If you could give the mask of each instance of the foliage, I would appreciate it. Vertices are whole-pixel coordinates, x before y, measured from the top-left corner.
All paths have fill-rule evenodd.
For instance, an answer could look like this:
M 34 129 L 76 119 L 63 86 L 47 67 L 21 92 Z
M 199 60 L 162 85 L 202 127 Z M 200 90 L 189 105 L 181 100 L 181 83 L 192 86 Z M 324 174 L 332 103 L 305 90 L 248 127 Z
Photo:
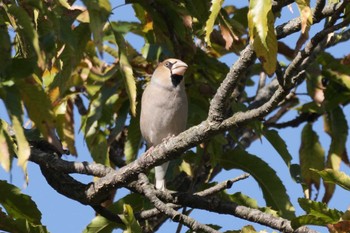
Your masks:
M 325 225 L 333 232 L 342 232 L 349 222 L 347 211 L 331 209 L 327 206 L 337 186 L 350 190 L 350 177 L 340 170 L 342 162 L 350 166 L 346 145 L 348 141 L 348 109 L 350 93 L 350 54 L 340 57 L 324 50 L 349 40 L 349 2 L 330 1 L 325 7 L 320 0 L 313 7 L 308 0 L 287 1 L 253 0 L 238 4 L 220 0 L 186 0 L 124 1 L 131 5 L 137 19 L 133 22 L 113 20 L 113 2 L 106 0 L 83 0 L 80 5 L 73 0 L 44 1 L 36 0 L 4 0 L 0 4 L 0 96 L 10 120 L 0 119 L 0 163 L 5 171 L 10 172 L 14 160 L 26 172 L 28 161 L 39 164 L 48 183 L 62 195 L 93 207 L 100 214 L 86 227 L 85 232 L 110 232 L 117 227 L 127 232 L 149 232 L 157 229 L 169 218 L 187 225 L 190 231 L 215 232 L 223 226 L 199 224 L 189 217 L 191 210 L 184 214 L 172 215 L 182 206 L 207 210 L 222 214 L 230 214 L 286 232 L 304 225 Z M 154 156 L 137 158 L 143 145 L 139 127 L 140 102 L 143 89 L 149 80 L 157 63 L 168 57 L 177 57 L 190 65 L 185 78 L 189 103 L 188 129 L 178 141 L 167 140 L 155 149 Z M 0 230 L 17 232 L 48 232 L 42 224 L 40 211 L 30 197 L 20 193 L 19 189 L 0 179 Z M 263 135 L 281 157 L 292 178 L 299 182 L 304 191 L 298 204 L 307 213 L 297 217 L 288 191 L 276 172 L 265 160 L 265 153 L 253 154 L 246 152 L 250 145 Z M 261 189 L 267 207 L 259 207 L 256 201 L 245 193 L 228 194 L 224 189 L 231 187 L 229 182 L 219 185 L 212 180 L 219 174 L 237 169 L 250 173 Z M 167 160 L 174 160 L 168 173 L 169 187 L 175 194 L 164 193 L 154 190 L 157 200 L 150 198 L 138 175 Z M 74 141 L 81 132 L 94 163 L 79 168 L 79 162 L 72 166 L 60 156 L 65 153 L 77 156 L 79 151 Z M 287 147 L 289 140 L 280 135 L 288 127 L 299 127 L 300 133 L 299 164 L 290 164 L 296 157 Z M 281 12 L 295 2 L 301 16 L 277 26 Z M 83 184 L 70 177 L 69 173 L 78 173 L 98 177 L 91 185 L 99 183 L 91 191 L 90 184 Z M 118 200 L 114 200 L 114 191 L 121 187 L 127 187 L 132 193 Z M 240 56 L 231 68 L 220 60 L 224 55 Z M 145 42 L 139 51 L 134 41 L 127 39 L 130 34 L 139 36 Z M 300 32 L 298 41 L 285 43 L 280 40 L 295 32 Z M 312 201 L 314 189 L 317 197 L 323 184 L 325 190 L 322 202 Z M 286 230 L 278 228 L 268 220 L 275 217 L 275 221 L 285 221 Z M 320 134 L 329 135 L 330 146 L 319 140 Z M 205 203 L 215 197 L 221 198 L 214 207 Z M 308 98 L 294 90 L 306 86 Z M 179 198 L 190 190 L 192 202 Z M 257 232 L 251 225 L 243 227 L 242 232 Z M 312 29 L 320 20 L 324 25 L 315 29 L 317 35 L 312 35 Z M 230 213 L 223 207 L 234 205 L 236 213 Z M 325 131 L 315 130 L 315 125 L 322 122 Z M 55 173 L 45 172 L 53 161 Z M 257 218 L 240 212 L 242 208 Z M 151 172 L 148 177 L 154 179 Z

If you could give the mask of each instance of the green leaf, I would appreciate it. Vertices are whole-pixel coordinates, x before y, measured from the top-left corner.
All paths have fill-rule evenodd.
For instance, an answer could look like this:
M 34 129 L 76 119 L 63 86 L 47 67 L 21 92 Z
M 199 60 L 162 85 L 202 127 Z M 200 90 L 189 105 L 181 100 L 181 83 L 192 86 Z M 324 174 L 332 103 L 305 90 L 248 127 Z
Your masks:
M 82 127 L 85 131 L 85 135 L 89 134 L 90 128 L 94 126 L 95 127 L 104 126 L 110 124 L 114 124 L 112 115 L 113 116 L 116 109 L 119 109 L 115 105 L 118 100 L 120 100 L 120 97 L 118 89 L 119 87 L 119 82 L 115 85 L 110 85 L 106 81 L 102 86 L 99 83 L 96 87 L 89 86 L 88 92 L 93 95 L 90 99 L 90 103 L 88 111 L 88 115 L 83 119 Z
M 264 130 L 264 135 L 266 138 L 280 155 L 288 167 L 290 166 L 290 163 L 292 159 L 292 157 L 287 148 L 287 146 L 285 142 L 280 136 L 276 130 Z
M 302 181 L 306 184 L 310 195 L 311 196 L 312 185 L 316 185 L 315 186 L 318 191 L 320 187 L 320 177 L 309 169 L 312 168 L 319 170 L 322 170 L 324 167 L 325 158 L 324 151 L 319 141 L 318 135 L 314 132 L 312 128 L 312 124 L 308 123 L 304 127 L 302 131 L 301 142 L 301 146 L 299 150 L 299 155 L 301 170 Z
M 115 24 L 112 24 L 112 28 L 114 33 L 115 39 L 118 45 L 120 67 L 126 90 L 129 98 L 131 114 L 136 117 L 136 84 L 134 76 L 132 67 L 129 62 L 128 59 L 126 48 L 126 44 L 125 40 L 122 35 L 122 34 L 118 33 L 116 29 L 115 28 Z
M 2 76 L 1 74 L 8 65 L 10 64 L 11 60 L 11 41 L 10 36 L 6 27 L 2 26 L 0 28 L 0 55 L 1 53 L 0 60 L 0 65 L 1 63 L 0 70 L 0 76 Z M 0 19 L 0 23 L 2 24 L 5 22 L 1 22 L 2 20 Z
M 330 223 L 336 223 L 340 220 L 344 213 L 335 209 L 329 209 L 326 204 L 321 202 L 317 202 L 304 198 L 299 198 L 298 201 L 300 205 L 307 213 L 307 215 L 300 216 L 294 219 L 292 219 L 291 224 L 294 229 L 295 229 L 303 225 L 318 225 L 323 226 Z
M 8 134 L 9 125 L 4 120 L 0 120 L 0 165 L 8 172 L 10 169 L 12 164 L 12 160 L 15 153 L 14 154 L 14 149 L 13 145 L 14 143 L 9 133 Z
M 123 214 L 121 217 L 122 220 L 126 226 L 126 231 L 125 229 L 124 233 L 141 233 L 142 231 L 142 230 L 139 224 L 135 218 L 132 207 L 130 205 L 126 204 L 124 204 L 123 207 Z
M 314 169 L 310 169 L 313 171 L 319 174 L 326 183 L 331 183 L 336 184 L 343 188 L 347 190 L 350 190 L 350 176 L 343 172 L 334 170 L 332 169 L 325 169 L 321 171 Z
M 290 219 L 294 217 L 294 208 L 291 203 L 288 195 L 284 186 L 282 182 L 276 174 L 276 173 L 269 165 L 259 158 L 246 152 L 246 151 L 239 149 L 234 150 L 226 153 L 221 161 L 221 166 L 227 170 L 235 168 L 240 169 L 248 173 L 253 176 L 258 183 L 262 190 L 266 205 L 277 211 L 280 216 Z
M 142 138 L 140 130 L 139 119 L 139 115 L 138 113 L 137 117 L 132 117 L 130 121 L 130 123 L 128 127 L 128 131 L 127 140 L 125 144 L 124 151 L 127 164 L 135 160 L 137 156 L 138 152 L 141 142 Z
M 240 205 L 241 205 L 252 208 L 257 209 L 259 208 L 257 201 L 254 199 L 249 197 L 249 196 L 242 194 L 244 193 L 238 192 L 231 195 L 229 195 L 229 197 L 231 201 Z
M 112 233 L 113 230 L 118 226 L 116 223 L 112 222 L 101 216 L 96 216 L 88 225 L 84 230 L 83 233 Z
M 325 131 L 331 136 L 331 143 L 327 158 L 327 167 L 335 170 L 336 171 L 340 169 L 341 162 L 342 160 L 346 161 L 348 160 L 346 150 L 346 144 L 348 133 L 348 125 L 345 116 L 341 107 L 337 106 L 335 108 L 331 109 L 328 113 L 324 118 Z M 335 185 L 332 183 L 325 183 L 325 192 L 324 196 L 322 200 L 327 203 L 332 196 L 335 190 Z
M 334 79 L 334 81 L 338 82 L 340 84 L 346 88 L 349 93 L 350 89 L 350 78 L 349 74 L 339 73 L 341 72 L 337 71 L 328 70 L 324 72 L 328 74 L 328 76 L 329 76 Z
M 22 126 L 22 118 L 23 114 L 22 107 L 22 103 L 20 99 L 20 93 L 17 88 L 13 87 L 7 87 L 3 89 L 7 91 L 6 92 L 4 98 L 4 102 L 11 119 L 12 125 L 15 135 L 17 145 L 17 149 L 16 153 L 18 157 L 18 164 L 26 174 L 27 162 L 30 155 L 30 147 L 28 142 L 25 136 L 24 130 Z
M 51 142 L 55 141 L 57 136 L 54 133 L 55 124 L 54 123 L 54 117 L 51 103 L 48 96 L 45 92 L 41 85 L 42 84 L 37 83 L 32 77 L 24 79 L 18 80 L 16 83 L 18 87 L 21 91 L 20 93 L 23 101 L 25 105 L 26 109 L 31 120 L 35 123 L 35 127 L 37 127 L 47 141 Z M 57 149 L 60 149 L 57 144 Z
M 210 14 L 205 26 L 204 30 L 206 35 L 205 36 L 205 41 L 208 45 L 210 48 L 211 46 L 210 36 L 212 32 L 214 27 L 215 21 L 219 13 L 221 8 L 224 1 L 222 0 L 212 0 L 211 3 Z
M 313 100 L 312 102 L 306 103 L 300 106 L 296 107 L 296 111 L 297 110 L 304 113 L 315 113 L 322 114 L 324 113 L 324 109 L 318 105 Z
M 5 208 L 7 213 L 11 216 L 17 219 L 21 218 L 26 220 L 31 223 L 36 224 L 40 224 L 41 220 L 41 214 L 36 205 L 32 200 L 30 196 L 21 193 L 17 187 L 7 183 L 6 181 L 0 181 L 0 201 L 1 205 Z
M 86 142 L 92 157 L 95 162 L 98 163 L 108 166 L 110 166 L 110 164 L 107 147 L 108 147 L 107 142 L 106 136 L 104 132 L 98 129 L 97 129 L 93 126 L 86 137 Z
M 250 39 L 253 45 L 254 50 L 261 62 L 265 71 L 268 75 L 272 75 L 276 71 L 277 57 L 277 40 L 274 29 L 274 16 L 272 12 L 272 0 L 251 0 L 250 2 L 248 16 L 248 23 Z
M 241 231 L 241 233 L 257 233 L 257 232 L 253 226 L 249 225 L 245 226 L 244 226 Z
M 124 210 L 124 205 L 126 204 L 133 207 L 133 211 L 141 211 L 141 210 L 149 208 L 150 206 L 149 202 L 144 199 L 141 195 L 134 193 L 127 195 L 111 205 L 108 209 L 114 213 L 115 214 L 122 214 Z M 96 232 L 101 233 L 108 233 L 113 231 L 113 229 L 125 229 L 125 225 L 123 224 L 117 224 L 108 220 L 103 217 L 99 216 L 96 216 L 89 225 L 85 228 L 84 233 L 92 233 Z
M 3 230 L 7 232 L 21 232 L 40 233 L 46 233 L 50 232 L 46 229 L 46 227 L 42 225 L 34 224 L 25 219 L 14 219 L 3 212 L 2 211 L 0 207 L 0 230 Z
M 20 7 L 15 4 L 13 4 L 8 8 L 8 12 L 12 15 L 13 15 L 16 20 L 16 25 L 11 25 L 14 26 L 16 31 L 17 30 L 24 33 L 28 43 L 32 45 L 37 57 L 37 63 L 39 67 L 44 67 L 44 58 L 43 58 L 39 44 L 39 37 L 32 23 L 32 20 L 27 13 L 23 7 Z
M 107 0 L 93 0 L 95 1 L 87 0 L 83 0 L 83 2 L 87 8 L 87 9 L 89 13 L 90 24 L 90 28 L 94 38 L 94 41 L 97 47 L 99 52 L 102 53 L 103 51 L 103 31 L 104 25 L 107 21 L 112 9 L 111 8 L 110 2 Z
M 6 68 L 6 76 L 8 76 L 4 78 L 12 79 L 16 79 L 25 78 L 32 74 L 33 74 L 36 64 L 36 59 L 34 58 L 14 58 L 11 60 L 11 64 Z M 21 69 L 18 69 L 18 67 L 21 67 Z

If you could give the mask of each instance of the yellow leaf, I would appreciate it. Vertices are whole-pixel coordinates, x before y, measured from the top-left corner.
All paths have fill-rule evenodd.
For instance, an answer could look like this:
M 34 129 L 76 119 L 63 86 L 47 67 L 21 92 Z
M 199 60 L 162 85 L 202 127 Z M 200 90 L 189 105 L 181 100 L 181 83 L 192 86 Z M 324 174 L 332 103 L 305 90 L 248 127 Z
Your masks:
M 29 158 L 30 154 L 30 147 L 28 142 L 25 136 L 24 131 L 19 119 L 18 120 L 17 116 L 12 115 L 11 118 L 14 130 L 18 148 L 17 152 L 18 160 L 18 167 L 19 165 L 26 174 L 27 165 L 27 162 Z
M 185 172 L 188 176 L 193 177 L 193 174 L 190 164 L 185 161 L 182 161 L 181 165 L 180 166 L 180 171 L 181 171 Z
M 57 132 L 60 137 L 63 147 L 68 149 L 69 150 L 71 155 L 77 155 L 77 152 L 75 146 L 74 122 L 74 120 L 73 103 L 71 99 L 68 99 L 68 100 L 60 103 L 55 109 L 55 115 L 56 113 L 58 123 Z
M 8 126 L 7 123 L 2 120 L 0 122 L 0 164 L 4 169 L 4 170 L 8 172 L 10 170 L 11 166 L 11 155 L 7 141 L 7 138 L 8 136 L 6 132 Z
M 127 54 L 126 46 L 127 46 L 124 38 L 122 34 L 117 31 L 114 27 L 116 26 L 115 24 L 111 24 L 116 42 L 118 46 L 118 48 L 121 72 L 125 85 L 126 91 L 129 97 L 131 114 L 135 117 L 136 115 L 136 83 L 133 73 L 132 67 L 129 62 Z
M 205 37 L 205 41 L 208 45 L 210 47 L 211 45 L 210 36 L 212 32 L 214 27 L 215 21 L 220 11 L 221 7 L 223 3 L 223 0 L 212 0 L 211 3 L 210 14 L 208 20 L 206 21 L 206 25 L 204 29 L 206 34 Z
M 268 75 L 272 75 L 276 71 L 277 57 L 277 40 L 274 29 L 274 23 L 275 19 L 272 10 L 272 4 L 271 0 L 251 0 L 250 3 L 248 15 L 248 24 L 250 36 L 251 41 L 255 52 L 260 60 L 265 71 Z
M 310 27 L 313 21 L 312 12 L 310 6 L 310 0 L 297 0 L 296 2 L 298 6 L 299 12 L 300 10 L 301 24 L 301 34 L 297 42 L 295 51 L 298 51 L 306 41 L 309 37 L 309 33 Z

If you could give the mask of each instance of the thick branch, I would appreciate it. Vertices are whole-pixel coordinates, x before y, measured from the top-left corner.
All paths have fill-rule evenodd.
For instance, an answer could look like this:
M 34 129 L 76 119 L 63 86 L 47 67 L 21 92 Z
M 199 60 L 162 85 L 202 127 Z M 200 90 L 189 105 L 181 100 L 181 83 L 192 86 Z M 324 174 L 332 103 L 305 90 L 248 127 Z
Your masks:
M 176 193 L 169 195 L 164 195 L 164 192 L 158 192 L 157 195 L 164 201 L 186 206 L 193 208 L 206 210 L 211 211 L 222 214 L 227 214 L 232 215 L 237 217 L 264 225 L 278 230 L 282 232 L 290 233 L 294 232 L 295 233 L 315 233 L 317 232 L 306 227 L 301 227 L 295 230 L 291 227 L 290 221 L 282 218 L 276 217 L 270 214 L 264 213 L 259 210 L 253 209 L 230 202 L 226 202 L 216 197 L 203 197 L 196 195 L 192 195 L 185 193 Z
M 140 181 L 139 183 L 142 190 L 146 197 L 154 204 L 156 208 L 170 217 L 173 221 L 180 222 L 187 226 L 194 231 L 202 231 L 210 233 L 219 233 L 219 232 L 210 227 L 200 223 L 194 219 L 178 212 L 168 206 L 159 199 L 157 197 L 155 194 L 155 190 L 153 186 L 149 182 L 147 176 L 141 173 L 139 176 Z
M 165 191 L 154 190 L 154 195 L 155 195 L 165 202 L 172 203 L 179 206 L 185 206 L 197 209 L 205 210 L 221 214 L 226 214 L 235 216 L 249 221 L 258 223 L 272 228 L 278 230 L 282 232 L 309 233 L 315 233 L 317 232 L 305 227 L 301 227 L 294 231 L 289 220 L 273 216 L 273 215 L 262 212 L 260 210 L 254 209 L 247 207 L 238 205 L 232 202 L 228 202 L 214 196 L 206 196 L 211 194 L 211 192 L 206 190 L 204 191 L 192 194 L 188 193 L 172 193 Z M 140 184 L 135 185 L 136 190 L 141 193 L 144 191 L 140 186 Z M 222 183 L 217 185 L 221 186 Z

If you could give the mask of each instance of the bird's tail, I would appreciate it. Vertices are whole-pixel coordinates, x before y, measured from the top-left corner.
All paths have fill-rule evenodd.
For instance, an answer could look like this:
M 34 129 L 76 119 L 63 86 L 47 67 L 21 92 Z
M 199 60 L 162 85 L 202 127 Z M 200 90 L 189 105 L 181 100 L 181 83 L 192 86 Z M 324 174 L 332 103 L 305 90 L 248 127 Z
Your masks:
M 165 190 L 166 186 L 166 184 L 165 177 L 166 173 L 169 163 L 170 162 L 167 162 L 159 166 L 156 166 L 155 169 L 155 178 L 156 182 L 155 183 L 156 189 L 161 190 Z

